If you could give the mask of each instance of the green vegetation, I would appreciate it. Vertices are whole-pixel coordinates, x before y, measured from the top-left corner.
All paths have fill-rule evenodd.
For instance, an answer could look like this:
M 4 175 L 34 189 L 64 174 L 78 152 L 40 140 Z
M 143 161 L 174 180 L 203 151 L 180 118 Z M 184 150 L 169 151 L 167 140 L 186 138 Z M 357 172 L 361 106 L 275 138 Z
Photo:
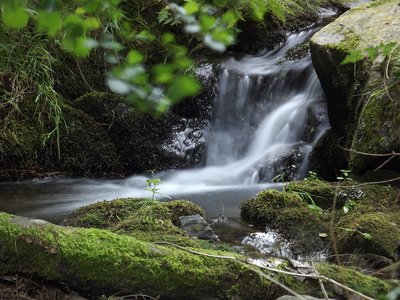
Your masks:
M 198 214 L 204 216 L 205 214 L 204 210 L 191 202 L 180 200 L 166 202 L 162 202 L 152 199 L 143 199 L 127 198 L 125 199 L 118 199 L 111 201 L 104 201 L 80 208 L 72 213 L 63 223 L 69 226 L 107 229 L 117 233 L 130 235 L 145 241 L 167 241 L 186 246 L 196 246 L 196 241 L 191 239 L 180 227 L 179 217 Z

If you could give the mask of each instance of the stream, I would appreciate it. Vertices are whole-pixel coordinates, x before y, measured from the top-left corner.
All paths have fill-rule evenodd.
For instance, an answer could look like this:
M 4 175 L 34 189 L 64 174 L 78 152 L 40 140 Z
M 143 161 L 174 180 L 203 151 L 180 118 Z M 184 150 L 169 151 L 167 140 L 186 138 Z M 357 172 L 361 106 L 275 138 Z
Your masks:
M 311 35 L 317 31 L 318 27 L 313 27 L 300 32 L 288 35 L 285 43 L 273 51 L 265 51 L 255 55 L 230 56 L 213 68 L 217 75 L 217 96 L 214 103 L 212 118 L 204 134 L 206 149 L 206 163 L 203 168 L 170 171 L 154 176 L 162 178 L 163 183 L 159 185 L 161 193 L 173 199 L 182 199 L 189 200 L 203 207 L 206 211 L 210 220 L 222 214 L 228 218 L 228 222 L 216 224 L 216 230 L 223 240 L 229 242 L 239 241 L 255 229 L 241 219 L 239 206 L 242 201 L 252 197 L 262 190 L 269 188 L 279 188 L 279 184 L 273 182 L 277 175 L 282 175 L 292 180 L 304 177 L 308 169 L 308 156 L 317 140 L 329 127 L 325 98 L 313 67 L 307 46 L 307 42 Z M 15 183 L 0 183 L 0 210 L 10 213 L 59 223 L 76 208 L 102 200 L 110 200 L 120 197 L 151 197 L 151 193 L 145 190 L 147 176 L 135 176 L 122 180 L 64 179 L 49 179 Z M 160 195 L 162 201 L 169 199 Z

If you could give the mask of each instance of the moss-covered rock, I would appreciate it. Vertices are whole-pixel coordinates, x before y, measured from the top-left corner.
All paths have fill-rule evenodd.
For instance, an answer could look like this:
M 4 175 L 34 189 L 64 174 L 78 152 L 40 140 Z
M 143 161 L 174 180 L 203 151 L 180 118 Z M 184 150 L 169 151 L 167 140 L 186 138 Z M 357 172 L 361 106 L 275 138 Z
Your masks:
M 328 99 L 328 109 L 334 135 L 340 139 L 340 146 L 354 150 L 350 152 L 343 152 L 339 157 L 347 156 L 349 165 L 353 172 L 358 173 L 380 166 L 387 158 L 365 155 L 356 152 L 371 153 L 383 153 L 400 152 L 400 146 L 398 138 L 400 131 L 398 115 L 400 104 L 398 96 L 400 92 L 396 75 L 400 69 L 397 52 L 392 53 L 394 58 L 389 61 L 384 59 L 380 56 L 373 60 L 366 56 L 361 60 L 351 64 L 341 64 L 345 57 L 354 51 L 363 51 L 370 47 L 377 47 L 381 44 L 397 43 L 400 39 L 400 33 L 388 20 L 395 20 L 399 13 L 398 1 L 375 1 L 350 10 L 316 34 L 311 40 L 311 50 L 314 65 Z M 395 158 L 384 166 L 394 170 L 398 169 L 400 164 L 399 159 Z M 389 66 L 387 75 L 384 69 Z M 388 74 L 390 79 L 385 78 Z
M 116 150 L 115 146 L 111 143 L 106 131 L 88 115 L 68 105 L 64 104 L 62 108 L 63 123 L 60 124 L 60 143 L 58 148 L 56 136 L 54 134 L 51 140 L 45 144 L 45 147 L 37 150 L 40 154 L 39 163 L 44 170 L 55 171 L 59 171 L 77 176 L 102 176 L 113 174 L 121 174 L 123 169 L 119 161 L 119 155 Z M 60 156 L 57 155 L 60 150 Z
M 293 241 L 292 248 L 293 252 L 297 254 L 304 252 L 309 253 L 321 250 L 324 247 L 322 239 L 319 237 L 319 233 L 325 232 L 326 227 L 318 214 L 309 209 L 306 203 L 297 192 L 281 192 L 274 190 L 267 190 L 261 192 L 254 198 L 244 201 L 241 205 L 241 214 L 244 219 L 258 226 L 275 229 L 286 238 Z
M 341 220 L 337 225 L 336 232 L 337 247 L 340 253 L 352 253 L 375 254 L 389 258 L 393 258 L 394 252 L 400 239 L 400 212 L 392 213 L 377 213 L 368 213 L 364 214 L 354 213 L 344 217 Z
M 394 289 L 400 283 L 397 281 L 384 281 L 372 276 L 365 275 L 354 269 L 331 264 L 318 264 L 316 267 L 320 274 L 332 279 L 368 296 L 374 298 L 379 298 L 385 295 L 390 291 Z M 340 288 L 331 286 L 329 284 L 329 293 L 332 293 L 332 289 L 334 288 L 336 296 L 338 294 L 343 296 L 346 298 L 349 296 L 348 292 Z
M 79 208 L 72 213 L 65 219 L 63 223 L 68 226 L 103 228 L 110 228 L 141 210 L 141 209 L 150 207 L 159 209 L 164 213 L 158 212 L 158 214 L 161 214 L 163 219 L 170 218 L 172 224 L 176 226 L 180 226 L 179 219 L 180 216 L 199 214 L 205 216 L 204 210 L 200 207 L 190 202 L 182 200 L 176 200 L 168 202 L 162 202 L 155 200 L 140 198 L 121 198 L 110 201 L 103 201 Z
M 119 233 L 134 236 L 142 240 L 151 241 L 167 241 L 176 243 L 181 245 L 192 246 L 196 245 L 196 241 L 191 240 L 189 236 L 180 227 L 179 217 L 198 214 L 204 216 L 205 212 L 202 208 L 190 202 L 182 200 L 178 200 L 167 202 L 161 202 L 156 200 L 131 198 L 124 198 L 111 201 L 104 201 L 92 204 L 81 208 L 75 211 L 63 221 L 64 224 L 70 226 L 93 228 L 104 228 Z

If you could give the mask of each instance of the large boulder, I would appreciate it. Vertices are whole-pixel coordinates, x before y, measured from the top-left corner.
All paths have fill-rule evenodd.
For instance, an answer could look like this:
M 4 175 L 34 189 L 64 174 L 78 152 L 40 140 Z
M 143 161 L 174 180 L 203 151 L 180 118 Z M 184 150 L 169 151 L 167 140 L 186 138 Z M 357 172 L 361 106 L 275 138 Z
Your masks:
M 327 95 L 329 115 L 332 127 L 330 135 L 338 138 L 338 144 L 345 148 L 351 148 L 351 151 L 344 150 L 336 146 L 335 154 L 340 162 L 345 154 L 350 169 L 357 174 L 380 166 L 388 157 L 366 155 L 360 153 L 382 154 L 400 152 L 400 141 L 398 137 L 400 133 L 400 86 L 398 82 L 398 73 L 400 69 L 399 49 L 394 48 L 390 55 L 385 56 L 378 50 L 378 57 L 367 55 L 367 48 L 375 47 L 381 49 L 380 45 L 397 44 L 400 39 L 399 21 L 400 7 L 397 1 L 375 1 L 350 10 L 313 36 L 311 40 L 311 48 L 313 63 L 315 67 L 323 88 Z M 350 64 L 342 64 L 343 59 L 355 51 L 364 54 L 362 59 Z M 389 169 L 398 170 L 400 165 L 400 159 L 393 159 L 384 166 Z M 314 158 L 325 157 L 320 154 L 314 154 Z M 326 151 L 326 147 L 320 147 L 321 151 Z

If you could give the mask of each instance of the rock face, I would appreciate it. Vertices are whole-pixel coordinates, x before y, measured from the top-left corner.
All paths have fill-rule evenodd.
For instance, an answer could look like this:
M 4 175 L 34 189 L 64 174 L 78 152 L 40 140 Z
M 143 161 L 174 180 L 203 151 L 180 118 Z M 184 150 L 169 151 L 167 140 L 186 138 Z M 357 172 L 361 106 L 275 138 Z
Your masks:
M 336 137 L 340 146 L 353 149 L 346 153 L 336 145 L 336 150 L 331 147 L 319 147 L 313 157 L 326 157 L 320 152 L 327 151 L 335 153 L 331 159 L 343 162 L 343 155 L 349 168 L 356 173 L 361 173 L 379 166 L 389 157 L 381 157 L 364 155 L 359 152 L 381 154 L 400 152 L 400 141 L 398 137 L 400 133 L 400 87 L 398 74 L 400 69 L 399 50 L 395 46 L 400 40 L 400 22 L 398 18 L 400 11 L 399 1 L 374 1 L 374 2 L 351 9 L 319 32 L 311 40 L 311 49 L 313 62 L 324 90 L 327 94 L 329 115 L 332 127 L 330 135 Z M 355 63 L 341 64 L 345 57 L 355 51 L 363 54 L 363 58 Z M 389 163 L 385 164 L 385 168 L 398 170 L 400 165 L 400 159 L 392 159 Z M 366 54 L 366 48 L 375 47 L 378 51 L 374 57 Z M 385 57 L 382 45 L 391 45 Z M 318 163 L 314 161 L 311 166 L 318 170 Z M 326 161 L 320 160 L 326 166 Z M 337 167 L 348 167 L 343 165 Z

